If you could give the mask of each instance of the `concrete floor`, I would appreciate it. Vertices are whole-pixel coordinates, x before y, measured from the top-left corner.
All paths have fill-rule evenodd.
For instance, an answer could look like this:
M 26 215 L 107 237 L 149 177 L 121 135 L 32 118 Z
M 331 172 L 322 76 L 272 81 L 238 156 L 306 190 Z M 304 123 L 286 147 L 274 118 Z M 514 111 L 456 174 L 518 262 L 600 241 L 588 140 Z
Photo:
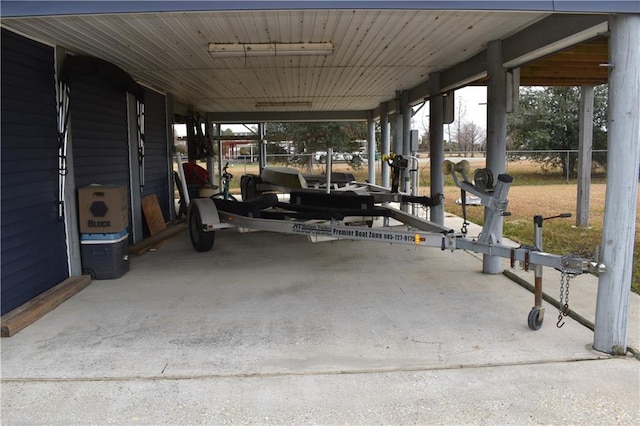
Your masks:
M 367 242 L 340 241 L 311 244 L 303 237 L 262 232 L 243 234 L 228 230 L 218 232 L 213 252 L 195 253 L 185 232 L 157 250 L 131 260 L 131 271 L 120 279 L 97 281 L 46 316 L 12 338 L 2 339 L 2 424 L 242 424 L 246 423 L 531 424 L 640 424 L 640 362 L 630 357 L 614 358 L 592 350 L 593 332 L 568 318 L 563 329 L 555 328 L 556 309 L 548 305 L 546 322 L 538 332 L 527 328 L 527 317 L 534 296 L 502 275 L 481 275 L 481 261 L 472 254 Z M 577 306 L 595 304 L 595 297 L 575 290 L 571 297 Z M 639 297 L 632 294 L 632 315 L 636 315 Z M 554 292 L 558 285 L 554 280 L 547 290 Z M 629 328 L 638 327 L 637 315 Z

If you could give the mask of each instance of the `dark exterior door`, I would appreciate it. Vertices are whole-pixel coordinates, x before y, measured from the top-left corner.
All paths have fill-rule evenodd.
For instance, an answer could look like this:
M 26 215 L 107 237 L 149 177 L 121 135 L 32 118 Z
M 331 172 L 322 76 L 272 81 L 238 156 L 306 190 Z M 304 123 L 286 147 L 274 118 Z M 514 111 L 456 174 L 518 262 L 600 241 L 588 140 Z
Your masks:
M 58 219 L 58 156 L 54 53 L 53 48 L 36 42 L 2 29 L 1 38 L 1 186 L 1 310 L 4 314 L 68 278 L 67 254 L 65 240 L 64 221 Z

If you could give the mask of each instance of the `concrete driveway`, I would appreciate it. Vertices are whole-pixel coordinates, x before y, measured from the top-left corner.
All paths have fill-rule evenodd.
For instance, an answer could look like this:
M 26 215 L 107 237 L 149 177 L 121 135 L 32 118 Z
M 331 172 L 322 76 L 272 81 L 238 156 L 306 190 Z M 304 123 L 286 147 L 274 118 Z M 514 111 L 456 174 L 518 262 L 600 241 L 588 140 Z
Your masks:
M 230 230 L 217 232 L 215 249 L 208 253 L 193 252 L 186 232 L 168 241 L 157 251 L 132 259 L 130 272 L 118 280 L 96 281 L 54 311 L 16 335 L 2 340 L 2 424 L 298 424 L 303 423 L 472 424 L 639 424 L 640 362 L 631 357 L 613 358 L 592 350 L 593 332 L 567 317 L 564 328 L 555 328 L 556 309 L 548 305 L 546 322 L 538 332 L 527 328 L 527 318 L 534 296 L 502 275 L 490 276 L 480 273 L 482 263 L 474 254 L 365 242 L 340 241 L 311 244 L 303 237 L 262 232 L 243 234 Z

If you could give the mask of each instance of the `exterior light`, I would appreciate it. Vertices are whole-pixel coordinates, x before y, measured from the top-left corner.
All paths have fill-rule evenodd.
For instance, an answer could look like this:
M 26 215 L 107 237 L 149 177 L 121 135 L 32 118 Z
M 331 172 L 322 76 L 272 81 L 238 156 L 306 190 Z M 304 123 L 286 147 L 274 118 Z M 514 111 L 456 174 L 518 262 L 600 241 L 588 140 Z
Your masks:
M 249 57 L 272 56 L 296 56 L 319 55 L 329 55 L 334 53 L 334 46 L 332 42 L 324 42 L 322 43 L 209 43 L 208 50 L 209 54 L 214 57 Z
M 285 101 L 281 102 L 257 102 L 255 106 L 260 109 L 281 108 L 311 108 L 313 102 L 298 102 Z

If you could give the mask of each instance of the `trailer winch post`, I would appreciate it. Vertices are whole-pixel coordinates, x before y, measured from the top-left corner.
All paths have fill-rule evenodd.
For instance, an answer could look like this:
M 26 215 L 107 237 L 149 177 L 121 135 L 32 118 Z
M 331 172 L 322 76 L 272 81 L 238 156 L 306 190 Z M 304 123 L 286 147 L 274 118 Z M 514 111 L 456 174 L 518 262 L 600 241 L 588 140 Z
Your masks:
M 333 149 L 332 147 L 329 147 L 327 151 L 327 157 L 326 168 L 327 166 L 326 175 L 326 193 L 329 194 L 331 190 L 332 169 Z

